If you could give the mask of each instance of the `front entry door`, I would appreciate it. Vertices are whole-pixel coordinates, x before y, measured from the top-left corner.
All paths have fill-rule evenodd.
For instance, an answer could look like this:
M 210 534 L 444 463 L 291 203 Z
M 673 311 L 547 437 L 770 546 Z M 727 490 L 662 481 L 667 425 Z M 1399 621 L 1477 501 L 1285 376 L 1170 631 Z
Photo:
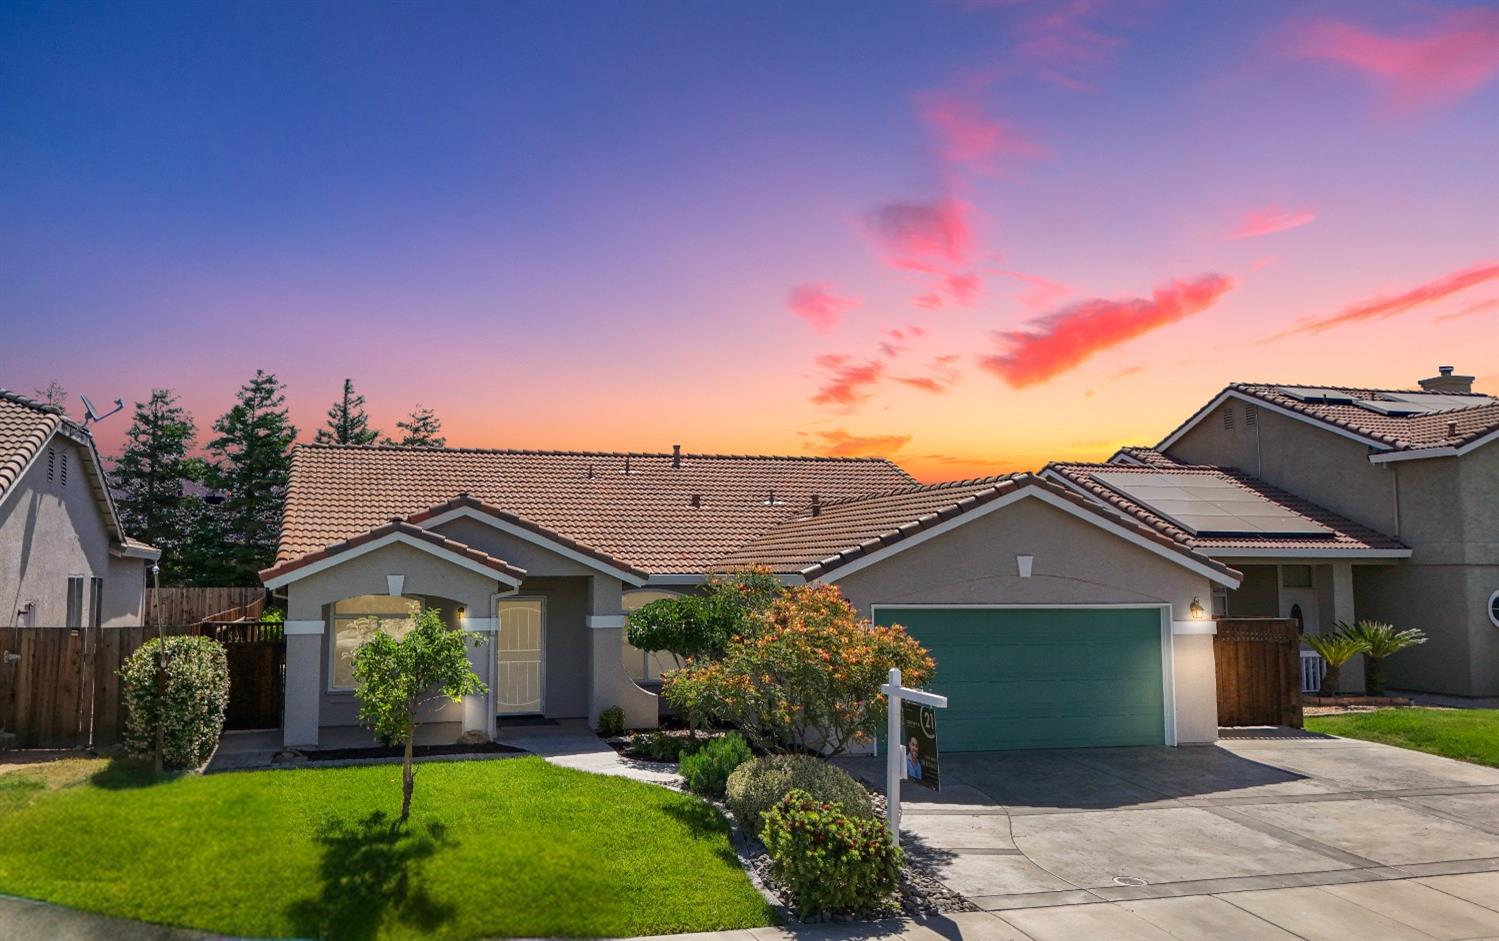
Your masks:
M 543 712 L 544 612 L 541 599 L 508 598 L 497 602 L 496 679 L 496 710 L 499 715 L 536 714 Z

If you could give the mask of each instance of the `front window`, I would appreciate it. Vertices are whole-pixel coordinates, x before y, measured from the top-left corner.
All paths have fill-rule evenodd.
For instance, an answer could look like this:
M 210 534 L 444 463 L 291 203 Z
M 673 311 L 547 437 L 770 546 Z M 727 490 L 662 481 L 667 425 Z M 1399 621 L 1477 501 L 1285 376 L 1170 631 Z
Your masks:
M 342 600 L 334 604 L 332 662 L 330 670 L 330 688 L 345 690 L 354 689 L 354 656 L 360 646 L 373 638 L 377 632 L 384 632 L 399 641 L 411 630 L 421 606 L 419 601 L 411 598 L 386 595 L 365 595 Z
M 682 664 L 675 655 L 667 652 L 653 652 L 643 651 L 633 646 L 622 636 L 621 645 L 622 663 L 628 676 L 637 683 L 658 684 L 664 672 L 679 668 Z M 641 589 L 625 592 L 622 598 L 623 609 L 628 614 L 654 601 L 678 597 L 677 593 L 655 589 Z

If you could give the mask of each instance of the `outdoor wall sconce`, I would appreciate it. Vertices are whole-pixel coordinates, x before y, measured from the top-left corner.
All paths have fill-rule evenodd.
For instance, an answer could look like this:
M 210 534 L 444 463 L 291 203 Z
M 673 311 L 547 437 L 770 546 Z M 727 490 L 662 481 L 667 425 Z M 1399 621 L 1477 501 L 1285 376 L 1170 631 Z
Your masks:
M 1206 612 L 1198 597 L 1194 596 L 1189 608 L 1190 618 L 1193 620 L 1204 620 L 1206 617 Z

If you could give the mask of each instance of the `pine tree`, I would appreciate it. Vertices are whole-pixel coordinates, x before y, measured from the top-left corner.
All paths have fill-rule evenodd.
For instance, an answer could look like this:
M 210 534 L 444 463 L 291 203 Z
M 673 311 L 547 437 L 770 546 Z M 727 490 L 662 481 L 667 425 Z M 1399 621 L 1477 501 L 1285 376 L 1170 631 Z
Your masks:
M 284 498 L 289 479 L 292 447 L 298 432 L 290 422 L 285 403 L 284 387 L 274 375 L 258 370 L 253 378 L 240 389 L 236 404 L 213 425 L 218 436 L 207 445 L 213 461 L 212 484 L 224 494 L 224 502 L 214 509 L 223 539 L 220 555 L 225 585 L 257 585 L 259 571 L 274 561 Z
M 441 423 L 431 408 L 422 407 L 419 402 L 404 421 L 396 421 L 396 427 L 405 433 L 400 440 L 386 438 L 383 443 L 388 444 L 413 447 L 445 447 L 446 438 L 440 435 Z
M 351 378 L 344 380 L 342 398 L 329 408 L 327 426 L 317 431 L 314 441 L 325 444 L 347 444 L 362 445 L 374 443 L 379 436 L 379 431 L 369 428 L 368 417 L 364 409 L 365 396 L 355 393 Z
M 137 402 L 124 449 L 109 474 L 110 484 L 116 493 L 116 507 L 125 530 L 131 537 L 145 541 L 162 550 L 162 581 L 168 584 L 179 584 L 192 578 L 186 567 L 191 561 L 184 552 L 198 498 L 184 493 L 184 483 L 201 478 L 201 462 L 187 456 L 196 442 L 196 429 L 191 415 L 177 403 L 177 395 L 169 389 L 153 389 L 148 402 Z

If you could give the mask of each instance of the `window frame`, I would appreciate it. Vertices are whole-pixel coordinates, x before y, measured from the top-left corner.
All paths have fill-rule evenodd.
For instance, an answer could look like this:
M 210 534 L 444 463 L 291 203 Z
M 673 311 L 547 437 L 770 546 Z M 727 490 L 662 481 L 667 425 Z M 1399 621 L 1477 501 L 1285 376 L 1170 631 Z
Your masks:
M 84 628 L 84 594 L 87 575 L 68 575 L 67 580 L 67 585 L 65 597 L 65 627 L 72 629 Z
M 94 576 L 89 579 L 89 627 L 96 630 L 102 628 L 103 620 L 103 595 L 105 581 L 104 577 Z
M 340 618 L 336 608 L 339 603 L 365 597 L 409 598 L 417 607 L 415 612 L 408 618 L 414 621 L 415 613 L 419 613 L 423 603 L 415 597 L 403 595 L 382 595 L 375 592 L 342 599 L 329 605 L 327 621 L 327 677 L 324 692 L 329 694 L 343 696 L 352 696 L 358 685 L 344 686 L 336 685 L 336 669 L 338 648 L 337 637 L 337 624 Z M 407 620 L 395 614 L 387 615 L 374 614 L 342 619 L 355 621 L 373 618 L 378 621 L 385 620 Z

